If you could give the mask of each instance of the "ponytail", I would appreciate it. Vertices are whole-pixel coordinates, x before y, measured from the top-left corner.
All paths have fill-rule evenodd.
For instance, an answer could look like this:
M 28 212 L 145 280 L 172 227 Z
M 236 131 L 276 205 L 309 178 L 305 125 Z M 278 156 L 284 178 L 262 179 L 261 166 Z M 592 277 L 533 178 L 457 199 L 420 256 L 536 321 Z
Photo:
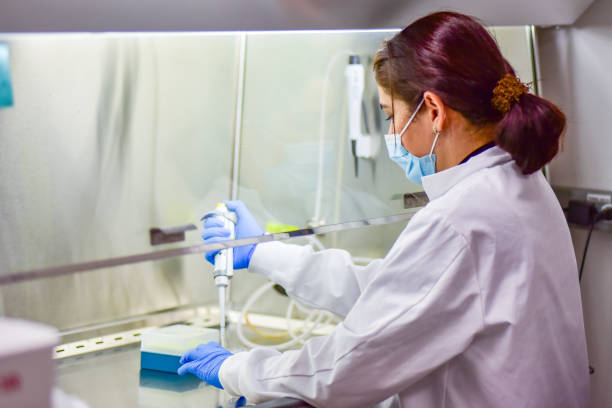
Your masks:
M 566 122 L 565 116 L 558 107 L 549 101 L 529 93 L 523 93 L 517 102 L 512 105 L 499 123 L 496 141 L 497 145 L 510 154 L 523 174 L 530 174 L 538 170 L 551 161 L 558 151 L 560 138 L 564 130 Z

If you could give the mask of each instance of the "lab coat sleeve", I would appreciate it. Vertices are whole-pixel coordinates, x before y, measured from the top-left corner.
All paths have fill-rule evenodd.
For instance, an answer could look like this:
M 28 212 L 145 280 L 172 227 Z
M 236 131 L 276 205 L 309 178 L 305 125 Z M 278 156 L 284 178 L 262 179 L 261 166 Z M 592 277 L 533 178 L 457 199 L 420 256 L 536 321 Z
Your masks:
M 343 322 L 330 335 L 309 339 L 302 349 L 281 353 L 274 350 L 259 348 L 237 354 L 227 359 L 220 369 L 220 380 L 226 390 L 254 402 L 285 396 L 290 396 L 304 400 L 316 406 L 335 407 L 370 406 L 408 388 L 464 351 L 483 326 L 483 314 L 479 284 L 468 242 L 441 216 L 422 210 L 410 223 L 401 235 Z
M 350 255 L 347 251 L 336 249 L 329 249 L 316 252 L 309 246 L 294 245 L 277 242 L 271 242 L 257 245 L 249 266 L 249 270 L 263 275 L 282 286 L 291 297 L 306 305 L 320 309 L 325 309 L 343 317 L 347 315 L 371 277 L 381 264 L 382 260 L 375 260 L 366 266 L 355 265 Z

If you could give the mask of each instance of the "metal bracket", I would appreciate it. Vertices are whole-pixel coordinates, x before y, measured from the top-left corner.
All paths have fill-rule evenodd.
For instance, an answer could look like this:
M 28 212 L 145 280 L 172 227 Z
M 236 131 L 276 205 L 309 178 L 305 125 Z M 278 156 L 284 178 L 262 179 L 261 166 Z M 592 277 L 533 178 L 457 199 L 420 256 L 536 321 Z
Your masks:
M 389 200 L 403 200 L 404 209 L 411 209 L 423 207 L 430 201 L 424 191 L 415 191 L 417 192 L 403 193 L 396 193 L 391 196 Z
M 178 226 L 166 228 L 160 228 L 154 227 L 149 230 L 150 240 L 150 244 L 153 246 L 183 241 L 185 240 L 185 232 L 191 230 L 195 230 L 198 228 L 192 224 L 188 224 L 186 225 Z
M 404 207 L 405 209 L 425 206 L 429 201 L 429 200 L 425 192 L 415 192 L 411 193 L 405 193 L 403 197 L 404 203 Z

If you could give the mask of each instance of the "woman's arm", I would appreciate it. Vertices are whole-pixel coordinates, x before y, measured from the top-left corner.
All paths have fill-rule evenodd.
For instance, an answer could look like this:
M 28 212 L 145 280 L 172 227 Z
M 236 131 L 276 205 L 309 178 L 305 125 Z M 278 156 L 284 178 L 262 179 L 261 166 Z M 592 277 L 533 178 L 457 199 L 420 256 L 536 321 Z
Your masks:
M 309 246 L 291 245 L 278 242 L 272 242 L 257 245 L 249 265 L 249 270 L 263 275 L 282 286 L 292 298 L 312 307 L 328 310 L 340 316 L 346 316 L 381 263 L 381 260 L 375 260 L 366 266 L 355 265 L 347 251 L 336 249 L 330 249 L 316 252 Z

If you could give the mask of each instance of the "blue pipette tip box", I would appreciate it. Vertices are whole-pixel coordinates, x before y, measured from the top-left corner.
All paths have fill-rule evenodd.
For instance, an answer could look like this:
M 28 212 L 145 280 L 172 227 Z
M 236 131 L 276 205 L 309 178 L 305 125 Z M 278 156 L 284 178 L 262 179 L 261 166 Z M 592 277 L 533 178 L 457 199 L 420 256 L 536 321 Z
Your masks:
M 179 363 L 181 356 L 160 353 L 141 351 L 141 368 L 144 369 L 168 372 L 171 373 L 176 373 L 181 364 Z
M 179 362 L 182 355 L 187 351 L 196 347 L 201 344 L 219 340 L 219 330 L 188 325 L 177 324 L 153 329 L 143 333 L 141 345 L 141 368 L 145 369 L 165 372 L 177 374 L 177 370 L 180 366 Z

